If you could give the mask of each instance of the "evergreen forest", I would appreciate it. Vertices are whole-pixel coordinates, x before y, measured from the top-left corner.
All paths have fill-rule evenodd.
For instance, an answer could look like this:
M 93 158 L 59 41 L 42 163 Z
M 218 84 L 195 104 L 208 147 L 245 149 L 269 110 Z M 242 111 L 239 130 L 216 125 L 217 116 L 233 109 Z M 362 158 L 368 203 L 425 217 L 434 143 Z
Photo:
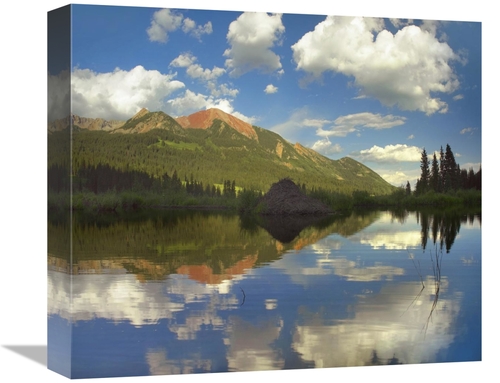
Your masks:
M 421 164 L 422 174 L 413 191 L 408 181 L 406 187 L 395 188 L 366 166 L 348 157 L 332 160 L 298 144 L 292 145 L 276 133 L 254 126 L 258 139 L 248 138 L 221 120 L 215 119 L 209 129 L 184 129 L 173 119 L 161 112 L 154 112 L 137 119 L 127 121 L 121 129 L 124 133 L 83 129 L 76 126 L 48 133 L 48 172 L 49 206 L 53 208 L 68 205 L 75 209 L 90 209 L 101 211 L 159 206 L 167 207 L 186 206 L 199 206 L 247 209 L 276 182 L 284 178 L 292 179 L 305 193 L 324 202 L 335 210 L 346 210 L 356 206 L 418 204 L 443 204 L 457 203 L 456 192 L 460 190 L 475 190 L 472 203 L 480 205 L 481 171 L 460 169 L 448 144 L 438 160 L 435 154 L 430 162 L 424 148 Z M 149 119 L 168 121 L 163 126 L 141 133 L 126 133 Z M 447 197 L 423 199 L 430 194 L 440 194 Z M 70 189 L 72 200 L 68 199 Z

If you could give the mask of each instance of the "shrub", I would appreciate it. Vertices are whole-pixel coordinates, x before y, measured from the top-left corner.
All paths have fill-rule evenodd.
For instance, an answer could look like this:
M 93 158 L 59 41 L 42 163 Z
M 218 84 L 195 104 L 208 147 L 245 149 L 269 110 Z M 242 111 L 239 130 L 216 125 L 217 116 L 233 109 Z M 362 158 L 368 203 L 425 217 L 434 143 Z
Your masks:
M 461 199 L 464 206 L 481 206 L 482 202 L 481 193 L 480 191 L 469 189 L 471 190 L 461 190 L 457 192 L 457 197 Z
M 102 195 L 101 195 L 96 199 L 97 205 L 98 210 L 103 211 L 115 211 L 116 209 L 119 205 L 119 199 L 116 193 L 114 192 L 109 192 Z
M 142 197 L 136 193 L 126 191 L 128 192 L 123 192 L 121 195 L 121 207 L 124 209 L 137 209 L 143 206 L 144 201 L 143 197 Z
M 352 195 L 353 199 L 353 204 L 356 205 L 372 205 L 374 204 L 374 200 L 372 199 L 367 191 L 354 191 Z
M 237 207 L 240 212 L 248 212 L 254 210 L 257 206 L 260 196 L 258 192 L 251 190 L 244 190 L 238 193 L 237 203 Z

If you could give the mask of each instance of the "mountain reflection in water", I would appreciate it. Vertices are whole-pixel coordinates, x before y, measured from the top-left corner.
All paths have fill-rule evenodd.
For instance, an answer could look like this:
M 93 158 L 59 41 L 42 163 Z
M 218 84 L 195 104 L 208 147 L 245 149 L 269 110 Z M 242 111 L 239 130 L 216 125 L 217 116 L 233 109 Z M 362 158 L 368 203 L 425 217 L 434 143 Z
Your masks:
M 70 230 L 64 222 L 49 222 L 49 309 L 49 366 L 63 351 L 58 334 L 70 325 L 73 338 L 71 376 L 76 378 L 137 375 L 259 370 L 481 360 L 481 235 L 480 216 L 474 215 L 412 212 L 396 213 L 375 211 L 346 217 L 329 217 L 309 224 L 288 222 L 291 230 L 287 232 L 270 220 L 257 222 L 245 221 L 229 213 L 166 212 L 135 220 L 114 220 L 101 224 L 76 217 L 73 223 L 73 255 L 71 265 L 62 250 L 61 237 Z

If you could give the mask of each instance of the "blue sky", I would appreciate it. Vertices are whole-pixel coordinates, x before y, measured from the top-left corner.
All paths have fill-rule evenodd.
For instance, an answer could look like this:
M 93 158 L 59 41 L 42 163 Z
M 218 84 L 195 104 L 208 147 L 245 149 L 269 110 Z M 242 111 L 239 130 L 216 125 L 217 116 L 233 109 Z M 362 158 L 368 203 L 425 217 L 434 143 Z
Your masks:
M 413 188 L 420 173 L 419 163 L 422 147 L 430 154 L 449 144 L 461 168 L 479 170 L 481 162 L 481 23 L 475 22 L 441 21 L 293 14 L 78 5 L 73 10 L 72 95 L 73 113 L 83 116 L 126 120 L 144 106 L 153 111 L 161 110 L 175 117 L 190 114 L 202 109 L 217 107 L 255 125 L 275 131 L 292 143 L 299 142 L 333 159 L 349 156 L 369 166 L 392 184 L 399 186 L 409 180 Z

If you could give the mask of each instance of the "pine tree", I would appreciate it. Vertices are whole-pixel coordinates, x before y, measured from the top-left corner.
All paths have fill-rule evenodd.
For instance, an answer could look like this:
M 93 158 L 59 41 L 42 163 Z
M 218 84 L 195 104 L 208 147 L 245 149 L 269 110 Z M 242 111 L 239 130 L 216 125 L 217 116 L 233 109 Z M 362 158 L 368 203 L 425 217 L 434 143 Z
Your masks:
M 444 190 L 445 170 L 445 157 L 443 149 L 443 148 L 441 145 L 440 152 L 440 156 L 439 179 L 439 192 L 443 192 Z
M 467 187 L 468 189 L 472 189 L 475 188 L 475 174 L 473 168 L 471 167 L 468 172 L 467 177 Z
M 452 190 L 458 187 L 457 177 L 458 179 L 457 170 L 457 165 L 453 153 L 449 144 L 447 144 L 444 159 L 445 166 L 444 169 L 444 190 L 447 191 Z
M 425 193 L 425 192 L 429 190 L 429 182 L 430 178 L 429 163 L 427 154 L 425 148 L 424 148 L 421 155 L 421 163 L 420 167 L 421 169 L 421 174 L 419 186 L 419 194 Z
M 423 193 L 421 180 L 419 179 L 417 179 L 415 187 L 415 194 L 418 195 L 422 194 Z
M 440 190 L 440 171 L 439 166 L 436 155 L 434 152 L 431 166 L 430 185 L 431 189 L 435 192 L 439 192 Z
M 482 188 L 482 172 L 481 167 L 478 172 L 475 175 L 474 185 L 477 190 L 481 190 Z
M 461 186 L 463 189 L 470 189 L 468 177 L 468 172 L 466 169 L 462 169 L 460 174 L 460 178 Z
M 464 184 L 462 181 L 462 172 L 459 164 L 456 165 L 455 174 L 455 189 L 460 189 L 464 188 Z

